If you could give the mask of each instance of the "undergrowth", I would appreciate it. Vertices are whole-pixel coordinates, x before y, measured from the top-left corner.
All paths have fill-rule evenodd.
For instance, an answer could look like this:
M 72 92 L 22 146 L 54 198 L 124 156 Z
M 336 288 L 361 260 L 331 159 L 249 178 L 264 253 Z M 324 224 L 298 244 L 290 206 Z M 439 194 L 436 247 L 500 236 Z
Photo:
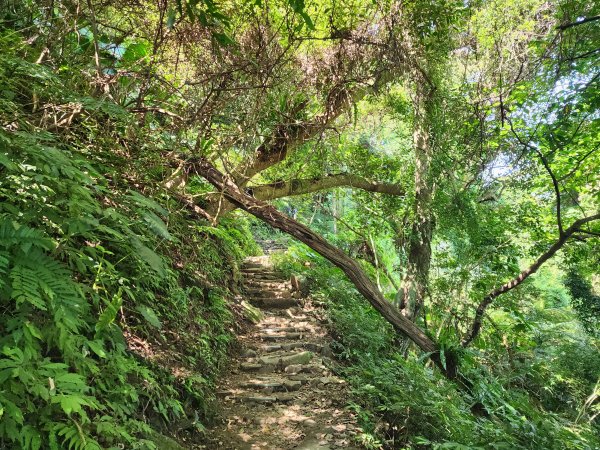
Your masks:
M 303 246 L 291 246 L 286 255 L 279 258 L 278 267 L 286 273 L 302 274 L 311 291 L 311 296 L 326 303 L 332 332 L 336 340 L 334 348 L 342 364 L 340 374 L 348 380 L 354 396 L 349 405 L 357 414 L 363 426 L 361 441 L 367 448 L 420 449 L 598 449 L 600 445 L 596 428 L 582 421 L 578 423 L 560 407 L 559 391 L 551 393 L 542 388 L 552 379 L 552 370 L 559 371 L 561 380 L 579 377 L 589 384 L 595 383 L 596 370 L 600 365 L 597 357 L 586 360 L 587 379 L 580 364 L 562 365 L 568 356 L 569 344 L 552 352 L 559 357 L 549 361 L 547 354 L 522 354 L 529 359 L 517 375 L 494 371 L 489 360 L 485 374 L 473 361 L 484 356 L 473 350 L 462 354 L 461 372 L 475 384 L 469 394 L 445 379 L 429 364 L 425 364 L 426 356 L 411 352 L 405 355 L 398 344 L 398 337 L 390 326 L 358 293 L 341 272 Z M 472 407 L 481 402 L 487 414 L 474 414 Z M 583 404 L 586 397 L 575 399 Z M 589 392 L 588 386 L 580 392 Z
M 69 72 L 63 76 L 25 58 L 26 46 L 12 32 L 0 35 L 0 249 L 0 303 L 0 447 L 20 449 L 96 449 L 105 448 L 154 449 L 157 430 L 188 442 L 202 430 L 211 413 L 215 379 L 224 362 L 232 339 L 232 316 L 227 300 L 236 281 L 238 265 L 245 255 L 257 251 L 242 217 L 214 227 L 193 218 L 159 185 L 160 155 L 168 141 L 157 141 L 149 159 L 137 160 L 126 153 L 142 131 L 136 118 L 113 103 L 99 100 L 73 83 Z M 50 130 L 32 100 L 55 108 L 76 103 L 83 112 L 68 128 Z

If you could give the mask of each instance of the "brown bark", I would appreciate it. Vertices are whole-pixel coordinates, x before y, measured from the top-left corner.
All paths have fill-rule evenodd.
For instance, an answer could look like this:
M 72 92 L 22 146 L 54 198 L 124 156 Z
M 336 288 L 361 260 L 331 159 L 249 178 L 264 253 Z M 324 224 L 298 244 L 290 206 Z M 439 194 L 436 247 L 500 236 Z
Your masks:
M 367 94 L 376 90 L 392 78 L 388 72 L 380 72 L 375 75 L 375 80 L 371 85 L 350 83 L 334 86 L 327 96 L 323 112 L 309 121 L 299 121 L 295 119 L 307 106 L 306 102 L 301 103 L 288 112 L 286 120 L 275 127 L 271 137 L 266 140 L 256 149 L 252 158 L 239 164 L 232 172 L 236 182 L 240 186 L 244 186 L 257 174 L 282 161 L 288 156 L 288 152 L 312 138 L 318 136 L 352 105 L 364 98 Z
M 342 173 L 337 174 L 331 174 L 320 178 L 304 179 L 296 179 L 249 187 L 244 190 L 257 199 L 265 201 L 286 197 L 302 195 L 328 189 L 339 187 L 344 187 L 355 188 L 371 192 L 380 193 L 397 196 L 405 196 L 405 191 L 400 185 L 393 183 L 370 181 L 357 175 Z M 212 194 L 207 198 L 210 205 L 207 211 L 214 215 L 218 207 L 218 202 L 221 198 L 220 194 Z M 235 205 L 227 201 L 220 205 L 219 215 L 221 215 L 235 209 Z
M 247 189 L 257 200 L 270 200 L 285 197 L 301 195 L 338 187 L 345 187 L 361 189 L 366 191 L 398 196 L 403 196 L 405 193 L 402 187 L 396 184 L 392 183 L 370 181 L 357 175 L 342 173 L 337 174 L 331 174 L 320 178 L 306 179 L 296 179 L 288 181 L 276 182 L 264 185 L 253 186 Z
M 194 169 L 227 197 L 230 202 L 259 218 L 273 227 L 285 232 L 307 245 L 343 271 L 357 289 L 386 320 L 398 331 L 410 339 L 423 351 L 429 353 L 432 360 L 448 378 L 453 379 L 457 378 L 456 365 L 451 355 L 447 355 L 445 365 L 441 360 L 438 345 L 417 326 L 410 320 L 402 315 L 396 308 L 385 299 L 374 284 L 362 270 L 357 262 L 304 225 L 299 223 L 277 211 L 274 207 L 258 200 L 241 191 L 239 187 L 215 168 L 210 162 L 202 158 L 194 162 Z
M 477 337 L 480 332 L 484 315 L 488 306 L 499 296 L 513 289 L 526 280 L 529 276 L 533 274 L 547 261 L 555 255 L 572 236 L 578 232 L 586 232 L 580 229 L 581 225 L 600 219 L 600 214 L 596 214 L 591 216 L 577 220 L 559 236 L 558 240 L 548 248 L 548 250 L 539 257 L 534 263 L 524 270 L 516 277 L 490 292 L 478 305 L 469 335 L 463 341 L 462 346 L 466 347 Z

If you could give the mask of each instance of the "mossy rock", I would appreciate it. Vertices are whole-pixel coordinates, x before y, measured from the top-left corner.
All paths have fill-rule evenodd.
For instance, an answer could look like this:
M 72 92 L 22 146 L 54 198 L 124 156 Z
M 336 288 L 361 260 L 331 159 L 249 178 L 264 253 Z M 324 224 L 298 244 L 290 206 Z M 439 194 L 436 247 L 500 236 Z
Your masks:
M 255 307 L 244 300 L 241 303 L 242 309 L 243 307 L 245 317 L 249 320 L 254 323 L 258 323 L 262 319 L 263 315 L 260 309 Z

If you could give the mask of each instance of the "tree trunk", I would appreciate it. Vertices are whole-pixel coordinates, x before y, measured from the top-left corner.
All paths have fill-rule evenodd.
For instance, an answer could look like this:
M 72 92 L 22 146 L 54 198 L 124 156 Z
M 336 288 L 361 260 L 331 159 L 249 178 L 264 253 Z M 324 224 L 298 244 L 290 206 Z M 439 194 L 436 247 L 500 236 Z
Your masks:
M 433 228 L 431 205 L 433 190 L 431 182 L 430 170 L 432 154 L 430 132 L 429 115 L 428 111 L 431 106 L 432 96 L 431 87 L 424 81 L 417 81 L 414 105 L 413 143 L 415 156 L 415 196 L 413 208 L 414 215 L 408 247 L 408 257 L 406 273 L 403 279 L 401 288 L 398 294 L 400 308 L 405 316 L 412 321 L 416 319 L 423 305 L 427 290 L 431 257 L 431 244 Z
M 342 270 L 358 290 L 385 319 L 398 331 L 415 343 L 422 351 L 426 352 L 447 378 L 452 379 L 457 378 L 456 362 L 450 355 L 446 355 L 445 362 L 441 359 L 438 345 L 417 326 L 384 298 L 375 285 L 362 270 L 357 262 L 304 225 L 297 222 L 279 212 L 272 206 L 257 200 L 243 192 L 234 182 L 227 178 L 208 161 L 204 159 L 194 161 L 195 170 L 217 188 L 229 201 L 272 226 L 294 237 L 308 246 Z

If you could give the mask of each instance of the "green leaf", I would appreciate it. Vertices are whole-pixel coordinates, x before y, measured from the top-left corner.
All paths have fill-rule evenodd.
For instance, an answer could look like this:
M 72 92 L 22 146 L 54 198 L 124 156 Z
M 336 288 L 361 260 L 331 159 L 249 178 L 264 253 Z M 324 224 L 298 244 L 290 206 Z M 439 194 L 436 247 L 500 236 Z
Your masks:
M 106 358 L 106 353 L 103 348 L 103 344 L 101 340 L 97 340 L 95 341 L 89 341 L 88 340 L 87 345 L 95 354 L 101 358 Z
M 70 395 L 60 394 L 53 398 L 52 403 L 60 403 L 60 405 L 65 414 L 69 415 L 73 412 L 78 412 L 82 410 L 82 406 L 86 406 L 88 404 L 86 400 L 82 397 L 77 395 Z
M 133 42 L 127 45 L 127 47 L 121 59 L 124 63 L 134 63 L 146 60 L 150 52 L 150 44 L 146 42 L 136 41 L 138 42 Z
M 168 211 L 155 201 L 149 198 L 144 196 L 136 191 L 130 190 L 128 193 L 128 197 L 134 201 L 140 206 L 150 209 L 163 216 L 168 216 Z
M 110 326 L 115 320 L 123 301 L 122 294 L 122 289 L 120 288 L 118 292 L 114 295 L 112 300 L 109 302 L 104 310 L 100 315 L 98 321 L 95 326 L 96 335 L 109 328 Z
M 147 322 L 154 327 L 160 329 L 162 325 L 159 319 L 153 309 L 147 306 L 143 305 L 138 305 L 136 308 L 142 315 Z
M 169 30 L 173 29 L 176 21 L 176 12 L 173 8 L 169 8 L 167 15 L 166 26 Z
M 143 261 L 152 269 L 163 279 L 166 275 L 166 269 L 164 263 L 162 259 L 159 255 L 149 248 L 142 243 L 138 238 L 134 237 L 132 240 L 132 244 L 135 250 L 137 256 Z
M 152 231 L 158 236 L 169 241 L 173 241 L 173 237 L 169 232 L 166 225 L 163 220 L 151 211 L 146 211 L 143 215 L 144 220 L 149 226 Z
M 443 368 L 446 369 L 446 362 L 445 351 L 443 347 L 440 347 L 440 352 L 439 350 L 440 357 L 440 361 L 442 365 Z
M 34 337 L 40 340 L 44 339 L 43 338 L 42 335 L 40 331 L 34 324 L 29 321 L 25 321 L 25 326 L 29 333 Z
M 219 32 L 215 32 L 214 34 L 213 32 L 213 37 L 220 45 L 225 46 L 230 46 L 235 44 L 235 42 L 227 33 Z

